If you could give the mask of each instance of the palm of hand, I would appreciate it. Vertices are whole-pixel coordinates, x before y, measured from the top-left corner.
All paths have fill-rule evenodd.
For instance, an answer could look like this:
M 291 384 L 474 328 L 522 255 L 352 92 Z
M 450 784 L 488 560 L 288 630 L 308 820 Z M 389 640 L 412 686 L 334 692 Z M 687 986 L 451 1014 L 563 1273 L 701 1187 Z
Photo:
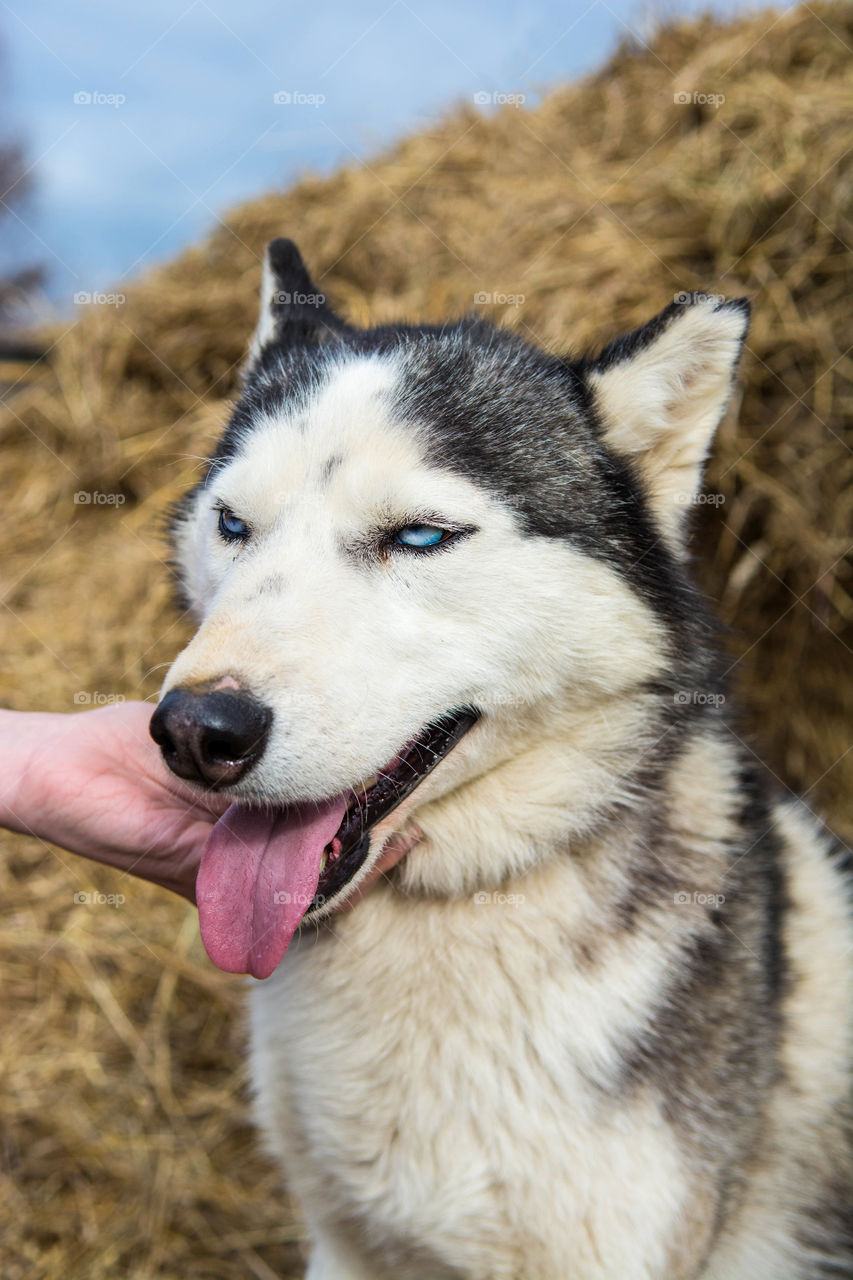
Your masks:
M 76 715 L 28 716 L 22 746 L 28 756 L 23 787 L 28 794 L 27 803 L 18 807 L 24 812 L 38 811 L 38 834 L 64 847 L 144 876 L 194 900 L 194 884 L 200 853 L 215 820 L 228 808 L 228 801 L 214 794 L 198 793 L 169 773 L 147 731 L 153 707 L 143 702 L 127 702 Z

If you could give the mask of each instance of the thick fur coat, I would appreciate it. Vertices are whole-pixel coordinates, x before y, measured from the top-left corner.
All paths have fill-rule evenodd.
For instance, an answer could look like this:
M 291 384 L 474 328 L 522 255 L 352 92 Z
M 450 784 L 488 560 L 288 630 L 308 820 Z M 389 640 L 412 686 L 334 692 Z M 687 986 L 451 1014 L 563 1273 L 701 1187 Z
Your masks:
M 414 790 L 370 829 L 362 864 L 331 900 L 315 897 L 281 964 L 250 991 L 256 1117 L 300 1204 L 312 1238 L 309 1280 L 814 1280 L 853 1275 L 853 1179 L 849 1116 L 853 1019 L 853 938 L 848 881 L 839 856 L 803 805 L 777 788 L 737 729 L 704 605 L 689 581 L 684 536 L 712 436 L 726 406 L 749 319 L 746 303 L 692 298 L 584 360 L 560 360 L 480 321 L 355 331 L 330 310 L 289 241 L 275 241 L 268 253 L 262 309 L 242 396 L 205 478 L 180 507 L 174 526 L 178 576 L 200 630 L 169 672 L 165 692 L 229 680 L 268 707 L 272 725 L 261 756 L 230 790 L 239 805 L 302 806 L 363 785 L 438 716 L 473 707 L 477 721 Z M 398 534 L 413 527 L 447 534 L 433 550 L 415 552 Z M 352 911 L 336 910 L 374 879 Z M 246 892 L 236 857 L 232 894 Z

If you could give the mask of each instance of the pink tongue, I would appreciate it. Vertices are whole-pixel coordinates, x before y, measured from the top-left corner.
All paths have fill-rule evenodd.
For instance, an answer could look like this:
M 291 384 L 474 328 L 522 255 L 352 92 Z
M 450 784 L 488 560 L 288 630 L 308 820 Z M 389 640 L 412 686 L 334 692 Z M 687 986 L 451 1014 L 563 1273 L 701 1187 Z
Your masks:
M 281 960 L 316 891 L 323 851 L 338 829 L 345 813 L 345 796 L 321 805 L 306 805 L 285 811 L 265 812 L 234 803 L 216 823 L 203 851 L 196 886 L 202 941 L 214 964 L 229 972 L 250 973 L 257 978 L 268 978 Z

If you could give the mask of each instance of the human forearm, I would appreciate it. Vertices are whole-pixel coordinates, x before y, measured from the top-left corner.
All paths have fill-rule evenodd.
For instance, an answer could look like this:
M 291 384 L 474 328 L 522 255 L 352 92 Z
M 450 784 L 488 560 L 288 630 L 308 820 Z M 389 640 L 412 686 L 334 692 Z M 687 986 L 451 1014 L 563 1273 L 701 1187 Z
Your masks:
M 16 831 L 40 834 L 39 828 L 43 805 L 39 787 L 40 775 L 38 759 L 39 750 L 50 749 L 66 717 L 52 713 L 20 712 L 0 708 L 0 826 Z

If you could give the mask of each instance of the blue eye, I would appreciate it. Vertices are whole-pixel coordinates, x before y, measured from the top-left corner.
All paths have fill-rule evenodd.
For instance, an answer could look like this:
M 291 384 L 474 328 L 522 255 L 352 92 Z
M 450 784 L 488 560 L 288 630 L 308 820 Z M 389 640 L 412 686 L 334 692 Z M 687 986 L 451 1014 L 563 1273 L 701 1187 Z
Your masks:
M 394 542 L 405 547 L 416 549 L 430 548 L 436 546 L 445 541 L 451 536 L 449 531 L 435 526 L 428 525 L 412 524 L 399 529 L 394 536 Z
M 248 525 L 227 508 L 220 508 L 219 512 L 218 527 L 220 535 L 227 541 L 245 540 L 249 533 Z

